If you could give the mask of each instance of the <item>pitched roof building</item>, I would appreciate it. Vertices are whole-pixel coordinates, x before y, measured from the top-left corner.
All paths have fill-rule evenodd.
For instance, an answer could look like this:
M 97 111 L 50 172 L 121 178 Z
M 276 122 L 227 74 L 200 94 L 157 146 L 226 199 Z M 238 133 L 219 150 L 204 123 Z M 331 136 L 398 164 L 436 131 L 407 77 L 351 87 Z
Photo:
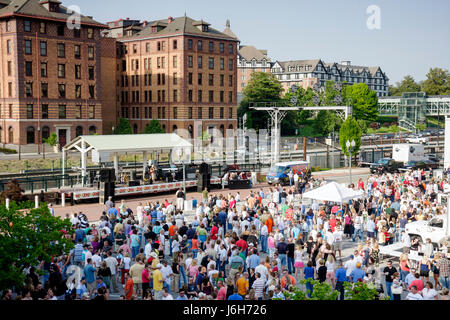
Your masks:
M 351 65 L 351 61 L 343 61 L 340 63 L 326 63 L 319 59 L 313 60 L 277 61 L 272 64 L 271 71 L 281 82 L 286 91 L 294 84 L 305 89 L 312 86 L 317 83 L 324 87 L 326 81 L 331 80 L 337 82 L 346 83 L 351 85 L 355 83 L 366 83 L 370 89 L 374 90 L 379 97 L 388 95 L 389 79 L 379 66 L 371 67 Z

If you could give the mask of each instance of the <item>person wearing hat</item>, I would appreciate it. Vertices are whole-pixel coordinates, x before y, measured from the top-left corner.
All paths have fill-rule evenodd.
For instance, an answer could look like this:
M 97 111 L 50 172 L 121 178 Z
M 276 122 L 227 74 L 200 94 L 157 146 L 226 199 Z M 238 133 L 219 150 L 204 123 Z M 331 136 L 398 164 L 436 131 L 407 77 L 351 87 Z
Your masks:
M 163 276 L 161 270 L 162 266 L 163 265 L 159 263 L 156 266 L 156 268 L 153 272 L 153 287 L 155 300 L 160 300 L 162 299 L 163 281 Z
M 365 274 L 364 270 L 361 269 L 361 262 L 357 262 L 356 264 L 356 268 L 351 272 L 350 277 L 350 282 L 354 282 L 353 283 L 360 281 L 359 280 L 363 281 Z
M 101 276 L 97 276 L 96 281 L 97 279 L 97 282 L 96 287 L 97 293 L 100 288 L 104 288 L 106 289 L 107 287 L 103 280 L 103 277 Z

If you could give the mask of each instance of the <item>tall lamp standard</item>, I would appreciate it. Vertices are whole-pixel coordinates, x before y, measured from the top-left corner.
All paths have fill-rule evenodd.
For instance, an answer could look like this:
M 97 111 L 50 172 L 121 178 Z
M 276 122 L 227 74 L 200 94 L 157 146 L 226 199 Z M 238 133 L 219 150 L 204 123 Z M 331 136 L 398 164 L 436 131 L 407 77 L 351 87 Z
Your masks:
M 347 150 L 349 153 L 349 161 L 350 179 L 350 186 L 352 183 L 352 157 L 353 151 L 355 147 L 356 144 L 354 140 L 351 141 L 351 143 L 348 139 L 346 143 Z
M 185 197 L 186 195 L 186 187 L 185 170 L 185 164 L 184 155 L 185 157 L 184 149 L 182 148 L 178 150 L 178 155 L 179 159 L 182 164 L 183 168 L 183 190 Z

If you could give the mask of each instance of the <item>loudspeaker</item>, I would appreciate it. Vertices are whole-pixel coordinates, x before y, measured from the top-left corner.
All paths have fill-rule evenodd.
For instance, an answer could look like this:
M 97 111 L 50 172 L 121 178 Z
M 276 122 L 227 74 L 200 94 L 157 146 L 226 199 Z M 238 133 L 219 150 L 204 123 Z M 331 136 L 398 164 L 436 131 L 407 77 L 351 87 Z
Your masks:
M 115 182 L 116 180 L 115 170 L 114 168 L 110 168 L 109 171 L 109 182 Z
M 209 174 L 209 165 L 207 163 L 203 162 L 200 166 L 199 171 L 200 174 Z
M 140 186 L 140 181 L 138 180 L 133 180 L 129 181 L 129 186 L 131 187 L 136 186 Z
M 110 173 L 109 169 L 100 169 L 100 182 L 107 182 L 109 181 L 109 177 Z

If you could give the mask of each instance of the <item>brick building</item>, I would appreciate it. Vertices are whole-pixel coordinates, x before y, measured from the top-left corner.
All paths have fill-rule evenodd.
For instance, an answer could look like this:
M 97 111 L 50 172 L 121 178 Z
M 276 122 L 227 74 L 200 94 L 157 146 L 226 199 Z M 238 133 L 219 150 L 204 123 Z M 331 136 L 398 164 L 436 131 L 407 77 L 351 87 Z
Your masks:
M 115 123 L 116 95 L 115 77 L 116 53 L 115 39 L 101 38 L 101 30 L 107 27 L 89 17 L 80 15 L 80 25 L 73 27 L 70 23 L 74 13 L 69 10 L 56 0 L 0 0 L 0 80 L 0 142 L 4 144 L 38 144 L 52 132 L 56 132 L 61 146 L 81 134 L 101 133 L 105 131 L 103 127 L 105 120 L 110 129 Z
M 204 131 L 211 132 L 215 128 L 225 133 L 227 129 L 237 129 L 237 68 L 236 61 L 238 40 L 234 37 L 211 28 L 209 23 L 202 20 L 198 21 L 185 16 L 150 22 L 131 36 L 117 38 L 118 52 L 117 78 L 120 109 L 118 116 L 130 119 L 133 132 L 141 134 L 152 119 L 157 119 L 166 132 L 173 132 L 184 128 L 191 138 L 196 138 Z

